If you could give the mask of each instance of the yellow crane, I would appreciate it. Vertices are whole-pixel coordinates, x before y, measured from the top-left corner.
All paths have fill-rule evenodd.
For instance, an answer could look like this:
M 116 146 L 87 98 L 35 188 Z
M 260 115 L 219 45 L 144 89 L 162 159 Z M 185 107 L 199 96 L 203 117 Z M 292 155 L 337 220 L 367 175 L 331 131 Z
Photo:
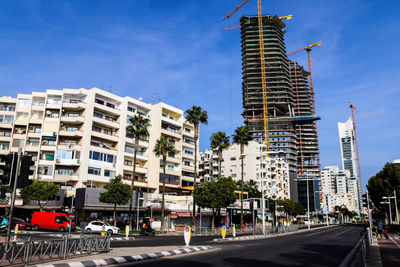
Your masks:
M 263 28 L 261 0 L 257 0 L 258 21 L 259 39 L 260 57 L 261 77 L 262 89 L 263 111 L 264 133 L 264 140 L 266 147 L 267 155 L 269 158 L 269 134 L 268 115 L 267 92 L 266 81 L 265 60 L 264 49 Z M 250 0 L 245 0 L 238 6 L 222 19 L 225 20 L 228 18 L 238 10 Z M 285 19 L 289 20 L 292 19 L 293 15 L 289 15 L 285 16 L 278 17 L 281 19 Z M 229 27 L 223 30 L 229 30 L 233 29 L 240 28 L 240 26 Z

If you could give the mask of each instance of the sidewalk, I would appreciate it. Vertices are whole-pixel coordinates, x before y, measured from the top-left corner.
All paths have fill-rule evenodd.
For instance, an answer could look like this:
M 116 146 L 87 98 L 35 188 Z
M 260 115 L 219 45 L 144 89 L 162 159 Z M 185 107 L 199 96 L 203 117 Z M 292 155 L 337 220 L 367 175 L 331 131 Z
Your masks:
M 89 256 L 79 257 L 75 258 L 71 258 L 67 260 L 57 261 L 49 261 L 35 266 L 41 267 L 68 266 L 101 266 L 122 263 L 138 261 L 146 259 L 157 258 L 159 257 L 170 256 L 188 253 L 209 250 L 214 247 L 208 246 L 160 246 L 158 247 L 126 247 L 111 249 L 110 253 L 96 254 Z
M 386 239 L 378 240 L 380 253 L 381 255 L 382 263 L 383 267 L 392 266 L 400 266 L 400 235 L 396 233 L 392 232 L 388 234 L 389 238 L 390 239 Z

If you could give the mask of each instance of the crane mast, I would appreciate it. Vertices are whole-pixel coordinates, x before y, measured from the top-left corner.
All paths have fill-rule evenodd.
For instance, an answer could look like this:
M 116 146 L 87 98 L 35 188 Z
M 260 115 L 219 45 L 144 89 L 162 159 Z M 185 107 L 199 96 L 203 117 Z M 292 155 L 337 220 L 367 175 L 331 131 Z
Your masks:
M 357 165 L 358 172 L 359 176 L 360 190 L 361 194 L 363 194 L 362 185 L 361 171 L 360 164 L 359 153 L 358 144 L 358 140 L 356 132 L 356 127 L 354 111 L 355 110 L 359 111 L 358 110 L 351 102 L 349 102 L 349 106 L 351 110 L 352 114 L 353 129 L 354 135 L 356 155 Z
M 261 0 L 257 0 L 258 18 L 259 38 L 260 56 L 261 74 L 262 90 L 263 110 L 264 132 L 264 139 L 266 146 L 266 151 L 269 152 L 269 136 L 268 129 L 269 131 L 268 119 L 268 115 L 267 92 L 266 83 L 265 60 L 264 49 L 263 30 L 262 13 L 261 4 Z M 267 153 L 268 158 L 269 157 L 269 153 Z

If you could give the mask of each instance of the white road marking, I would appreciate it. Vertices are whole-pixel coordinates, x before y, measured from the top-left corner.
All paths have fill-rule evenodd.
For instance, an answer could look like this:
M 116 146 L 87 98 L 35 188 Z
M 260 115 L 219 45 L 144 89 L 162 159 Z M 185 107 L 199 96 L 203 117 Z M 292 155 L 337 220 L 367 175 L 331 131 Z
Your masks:
M 342 234 L 351 230 L 353 229 L 348 229 L 340 233 L 335 235 L 336 236 L 338 236 Z

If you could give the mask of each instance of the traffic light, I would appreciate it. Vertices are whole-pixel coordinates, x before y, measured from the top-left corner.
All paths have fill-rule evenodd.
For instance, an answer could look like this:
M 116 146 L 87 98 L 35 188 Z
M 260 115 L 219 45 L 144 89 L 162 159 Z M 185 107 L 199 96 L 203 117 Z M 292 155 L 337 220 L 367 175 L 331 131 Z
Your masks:
M 368 207 L 368 202 L 367 193 L 364 193 L 362 196 L 362 203 L 363 207 Z M 371 209 L 373 205 L 371 200 L 369 198 L 369 206 Z
M 17 160 L 17 154 L 15 154 L 9 153 L 11 154 L 4 155 L 0 155 L 0 162 L 5 164 L 1 165 L 0 166 L 0 175 L 1 185 L 8 186 L 13 184 L 12 178 L 11 175 L 14 175 L 16 170 Z M 13 163 L 14 160 L 14 165 Z
M 20 173 L 18 177 L 17 184 L 17 188 L 23 188 L 29 186 L 32 182 L 31 178 L 30 180 L 29 177 L 29 176 L 34 174 L 33 170 L 29 169 L 36 164 L 34 163 L 36 162 L 32 161 L 32 157 L 27 155 L 23 155 L 21 159 Z
M 254 210 L 254 202 L 252 201 L 250 201 L 250 210 Z

